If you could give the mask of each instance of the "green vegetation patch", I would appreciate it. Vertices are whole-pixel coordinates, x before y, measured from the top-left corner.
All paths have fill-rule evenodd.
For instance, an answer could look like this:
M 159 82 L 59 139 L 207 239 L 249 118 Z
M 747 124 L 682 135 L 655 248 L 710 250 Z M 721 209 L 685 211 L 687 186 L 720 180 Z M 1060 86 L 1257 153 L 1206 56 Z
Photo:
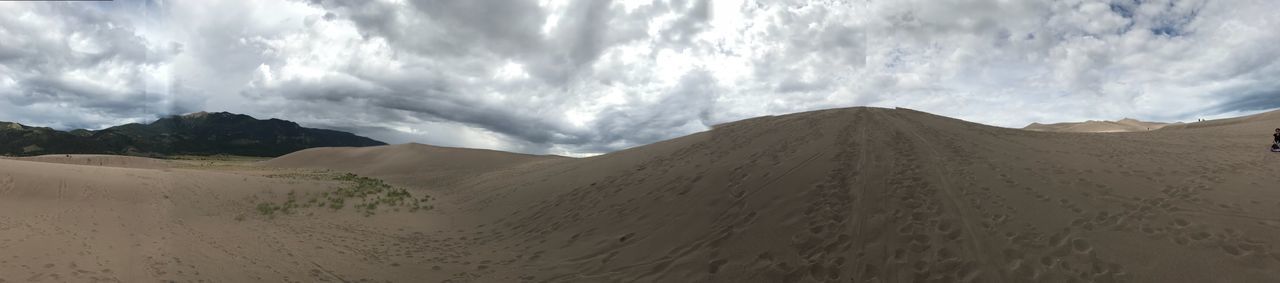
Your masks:
M 263 175 L 264 177 L 269 178 L 303 180 L 331 180 L 335 179 L 335 174 L 327 170 L 314 170 L 316 171 L 304 172 L 299 172 L 279 173 Z
M 403 209 L 414 212 L 434 209 L 432 205 L 426 204 L 431 200 L 431 196 L 416 197 L 406 189 L 390 185 L 379 179 L 371 178 L 347 173 L 331 178 L 345 183 L 329 191 L 316 194 L 305 193 L 300 195 L 293 191 L 288 193 L 286 201 L 282 203 L 268 202 L 261 202 L 257 204 L 256 209 L 259 214 L 271 217 L 277 214 L 296 214 L 299 209 L 314 208 L 328 208 L 335 211 L 344 209 L 349 205 L 366 216 L 371 216 L 382 210 L 390 210 L 399 211 Z

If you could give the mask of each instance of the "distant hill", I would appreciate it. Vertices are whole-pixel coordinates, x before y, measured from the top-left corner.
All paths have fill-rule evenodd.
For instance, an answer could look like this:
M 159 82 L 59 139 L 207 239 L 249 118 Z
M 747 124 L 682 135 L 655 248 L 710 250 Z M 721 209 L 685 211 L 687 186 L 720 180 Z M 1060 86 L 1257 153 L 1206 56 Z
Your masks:
M 304 149 L 318 147 L 355 147 L 385 145 L 383 142 L 345 132 L 302 127 L 294 122 L 276 119 L 260 120 L 247 115 L 222 112 L 215 113 L 200 112 L 186 115 L 165 117 L 148 124 L 131 123 L 95 131 L 78 129 L 66 132 L 43 127 L 32 127 L 12 122 L 0 122 L 0 154 L 23 156 L 49 154 L 97 154 L 164 155 L 181 154 L 202 155 L 223 154 L 253 156 L 278 156 Z
M 480 149 L 442 147 L 413 143 L 405 144 L 356 148 L 315 148 L 298 151 L 260 163 L 260 165 L 271 167 L 294 168 L 330 169 L 375 177 L 392 181 L 420 184 L 432 184 L 539 161 L 565 160 L 570 158 L 551 155 L 532 155 Z
M 1096 121 L 1092 120 L 1084 122 L 1078 122 L 1047 124 L 1033 123 L 1023 128 L 1025 130 L 1056 132 L 1135 132 L 1155 130 L 1174 124 L 1155 122 L 1146 122 L 1134 119 L 1127 118 L 1117 121 Z

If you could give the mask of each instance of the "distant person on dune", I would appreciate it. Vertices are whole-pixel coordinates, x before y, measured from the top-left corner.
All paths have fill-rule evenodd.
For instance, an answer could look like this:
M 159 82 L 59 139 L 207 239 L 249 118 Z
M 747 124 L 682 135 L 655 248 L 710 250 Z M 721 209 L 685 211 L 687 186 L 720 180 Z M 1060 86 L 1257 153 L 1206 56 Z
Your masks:
M 1275 129 L 1276 132 L 1277 133 L 1273 134 L 1273 143 L 1272 148 L 1271 146 L 1272 151 L 1280 151 L 1280 128 Z

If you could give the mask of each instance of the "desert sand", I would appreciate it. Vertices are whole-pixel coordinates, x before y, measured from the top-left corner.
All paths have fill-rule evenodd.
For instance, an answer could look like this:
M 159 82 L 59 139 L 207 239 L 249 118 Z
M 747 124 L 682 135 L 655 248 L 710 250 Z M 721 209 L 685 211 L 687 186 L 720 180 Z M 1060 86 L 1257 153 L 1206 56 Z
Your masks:
M 24 157 L 12 158 L 18 160 L 51 163 L 69 164 L 99 166 L 112 167 L 133 168 L 156 169 L 172 168 L 183 164 L 167 160 L 128 156 L 83 154 L 69 155 L 45 155 L 29 157 Z
M 0 282 L 62 281 L 363 282 L 821 282 L 1274 282 L 1280 274 L 1280 155 L 1266 152 L 1272 130 L 1280 125 L 1280 114 L 1272 113 L 1130 133 L 1060 133 L 997 128 L 905 109 L 847 108 L 756 118 L 722 125 L 701 133 L 590 158 L 527 155 L 411 144 L 363 148 L 313 148 L 267 161 L 210 163 L 123 158 L 96 164 L 81 156 L 0 160 Z M 283 203 L 290 198 L 308 199 L 353 184 L 347 172 L 383 179 L 430 206 L 422 209 L 388 205 L 369 210 L 312 206 L 263 214 L 261 203 Z

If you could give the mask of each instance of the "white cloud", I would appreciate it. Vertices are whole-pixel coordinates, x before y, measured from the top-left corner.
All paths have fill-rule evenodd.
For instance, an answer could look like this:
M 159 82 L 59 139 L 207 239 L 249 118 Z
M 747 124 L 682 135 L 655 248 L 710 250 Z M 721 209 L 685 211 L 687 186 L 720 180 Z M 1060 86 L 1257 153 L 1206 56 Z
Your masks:
M 662 0 L 653 1 L 525 0 L 267 1 L 166 1 L 93 4 L 69 3 L 0 3 L 0 110 L 0 119 L 64 127 L 94 126 L 186 110 L 230 111 L 298 121 L 304 125 L 344 129 L 386 140 L 570 155 L 606 152 L 703 130 L 709 125 L 757 116 L 856 105 L 903 106 L 988 124 L 1017 127 L 1028 123 L 1128 117 L 1155 120 L 1182 120 L 1280 107 L 1279 33 L 1272 28 L 1280 25 L 1269 0 L 1037 1 L 742 1 Z

